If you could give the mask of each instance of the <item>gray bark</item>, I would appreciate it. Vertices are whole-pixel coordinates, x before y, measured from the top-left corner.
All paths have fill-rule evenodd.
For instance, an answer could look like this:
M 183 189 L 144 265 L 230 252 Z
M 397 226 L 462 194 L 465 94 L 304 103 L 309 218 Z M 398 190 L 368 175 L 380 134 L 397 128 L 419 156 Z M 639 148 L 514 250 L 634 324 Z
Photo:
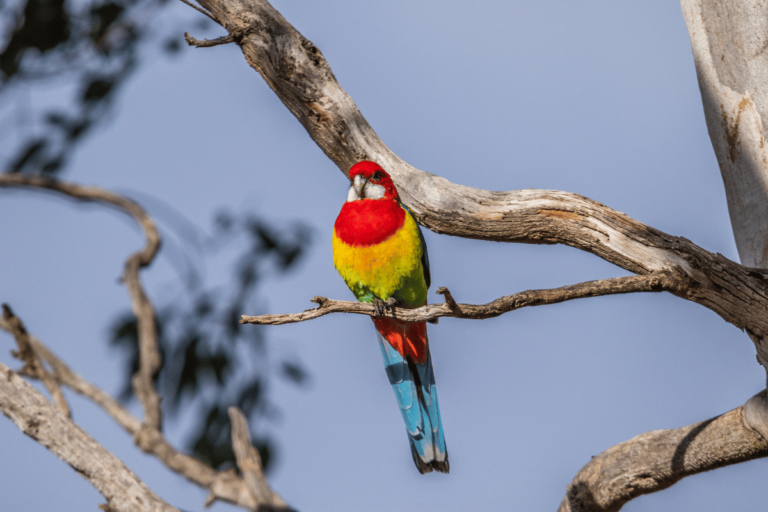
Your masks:
M 106 498 L 109 512 L 179 512 L 176 508 L 167 504 L 156 495 L 116 457 L 83 431 L 66 416 L 59 411 L 40 393 L 4 364 L 0 363 L 0 411 L 11 420 L 27 435 L 44 446 L 69 465 L 95 487 Z

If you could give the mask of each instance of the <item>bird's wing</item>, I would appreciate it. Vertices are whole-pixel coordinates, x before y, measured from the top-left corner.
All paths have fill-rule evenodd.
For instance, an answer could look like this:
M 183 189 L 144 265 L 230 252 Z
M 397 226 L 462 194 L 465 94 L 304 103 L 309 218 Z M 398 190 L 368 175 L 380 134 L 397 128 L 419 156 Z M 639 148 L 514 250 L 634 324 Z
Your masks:
M 424 272 L 424 276 L 427 289 L 431 286 L 431 279 L 429 261 L 427 245 L 419 224 L 416 217 L 409 207 L 404 204 L 400 204 L 403 208 L 413 219 L 417 227 L 422 247 L 422 254 L 421 261 Z

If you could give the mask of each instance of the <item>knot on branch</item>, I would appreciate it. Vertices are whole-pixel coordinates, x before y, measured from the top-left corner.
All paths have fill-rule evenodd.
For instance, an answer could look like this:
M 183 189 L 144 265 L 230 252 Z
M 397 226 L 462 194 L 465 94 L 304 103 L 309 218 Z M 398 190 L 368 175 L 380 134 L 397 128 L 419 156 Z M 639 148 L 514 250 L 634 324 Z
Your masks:
M 164 440 L 160 432 L 156 429 L 146 424 L 142 424 L 141 428 L 137 431 L 133 437 L 135 444 L 143 453 L 155 453 L 159 445 L 163 444 Z

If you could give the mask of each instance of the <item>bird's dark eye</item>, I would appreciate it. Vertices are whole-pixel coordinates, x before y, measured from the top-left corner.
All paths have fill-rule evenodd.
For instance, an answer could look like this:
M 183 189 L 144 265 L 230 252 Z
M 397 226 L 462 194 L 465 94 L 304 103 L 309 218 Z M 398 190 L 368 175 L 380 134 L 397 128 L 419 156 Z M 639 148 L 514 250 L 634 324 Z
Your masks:
M 372 180 L 377 181 L 381 179 L 381 175 L 380 172 L 376 171 L 372 176 Z

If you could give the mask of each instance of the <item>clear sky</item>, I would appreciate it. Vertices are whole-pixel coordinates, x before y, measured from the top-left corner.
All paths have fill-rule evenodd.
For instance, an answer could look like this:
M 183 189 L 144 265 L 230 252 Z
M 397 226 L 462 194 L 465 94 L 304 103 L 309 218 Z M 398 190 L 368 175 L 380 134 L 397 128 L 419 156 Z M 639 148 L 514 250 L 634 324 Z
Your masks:
M 413 465 L 401 418 L 384 372 L 371 321 L 361 316 L 333 315 L 297 325 L 266 328 L 272 351 L 298 356 L 313 377 L 306 390 L 277 383 L 272 394 L 282 411 L 278 423 L 268 427 L 281 448 L 270 481 L 289 503 L 301 511 L 486 510 L 555 511 L 571 478 L 591 456 L 647 430 L 680 427 L 736 408 L 765 385 L 749 337 L 704 308 L 664 293 L 592 299 L 523 310 L 485 321 L 445 319 L 428 327 L 451 466 L 451 475 L 419 475 Z M 431 1 L 274 1 L 275 7 L 323 51 L 336 76 L 385 143 L 410 164 L 462 184 L 494 190 L 537 188 L 565 190 L 588 196 L 649 225 L 737 260 L 721 179 L 706 130 L 688 37 L 678 3 L 667 1 Z M 290 277 L 269 279 L 260 290 L 262 312 L 296 312 L 311 306 L 310 297 L 352 298 L 331 264 L 331 228 L 346 195 L 348 183 L 243 58 L 236 46 L 183 50 L 176 59 L 152 54 L 125 89 L 115 119 L 80 148 L 64 178 L 121 192 L 160 198 L 203 227 L 221 206 L 260 215 L 280 226 L 303 220 L 315 231 L 310 254 Z M 32 192 L 0 192 L 0 300 L 9 302 L 33 332 L 91 381 L 114 393 L 121 383 L 122 360 L 105 343 L 111 319 L 129 305 L 126 291 L 117 282 L 125 257 L 142 244 L 141 233 L 119 214 Z M 433 289 L 446 285 L 460 302 L 484 302 L 525 289 L 554 287 L 627 273 L 591 255 L 566 247 L 479 242 L 425 233 L 431 256 Z M 0 490 L 4 510 L 12 512 L 92 510 L 104 499 L 77 474 L 5 420 L 0 421 Z M 762 506 L 767 462 L 760 460 L 691 477 L 669 489 L 631 502 L 624 510 L 757 510 Z M 130 439 L 97 408 L 70 394 L 76 422 L 122 459 L 162 498 L 187 511 L 200 511 L 206 494 L 134 448 Z M 162 257 L 142 276 L 155 300 L 161 285 L 175 279 L 169 259 Z M 222 35 L 222 30 L 196 33 L 192 28 L 199 15 L 181 4 L 170 8 L 198 38 Z M 223 279 L 232 270 L 224 265 L 208 268 L 213 279 Z M 10 365 L 11 338 L 2 337 L 1 359 Z M 170 438 L 179 442 L 184 425 L 169 429 Z M 234 510 L 218 503 L 213 511 Z

